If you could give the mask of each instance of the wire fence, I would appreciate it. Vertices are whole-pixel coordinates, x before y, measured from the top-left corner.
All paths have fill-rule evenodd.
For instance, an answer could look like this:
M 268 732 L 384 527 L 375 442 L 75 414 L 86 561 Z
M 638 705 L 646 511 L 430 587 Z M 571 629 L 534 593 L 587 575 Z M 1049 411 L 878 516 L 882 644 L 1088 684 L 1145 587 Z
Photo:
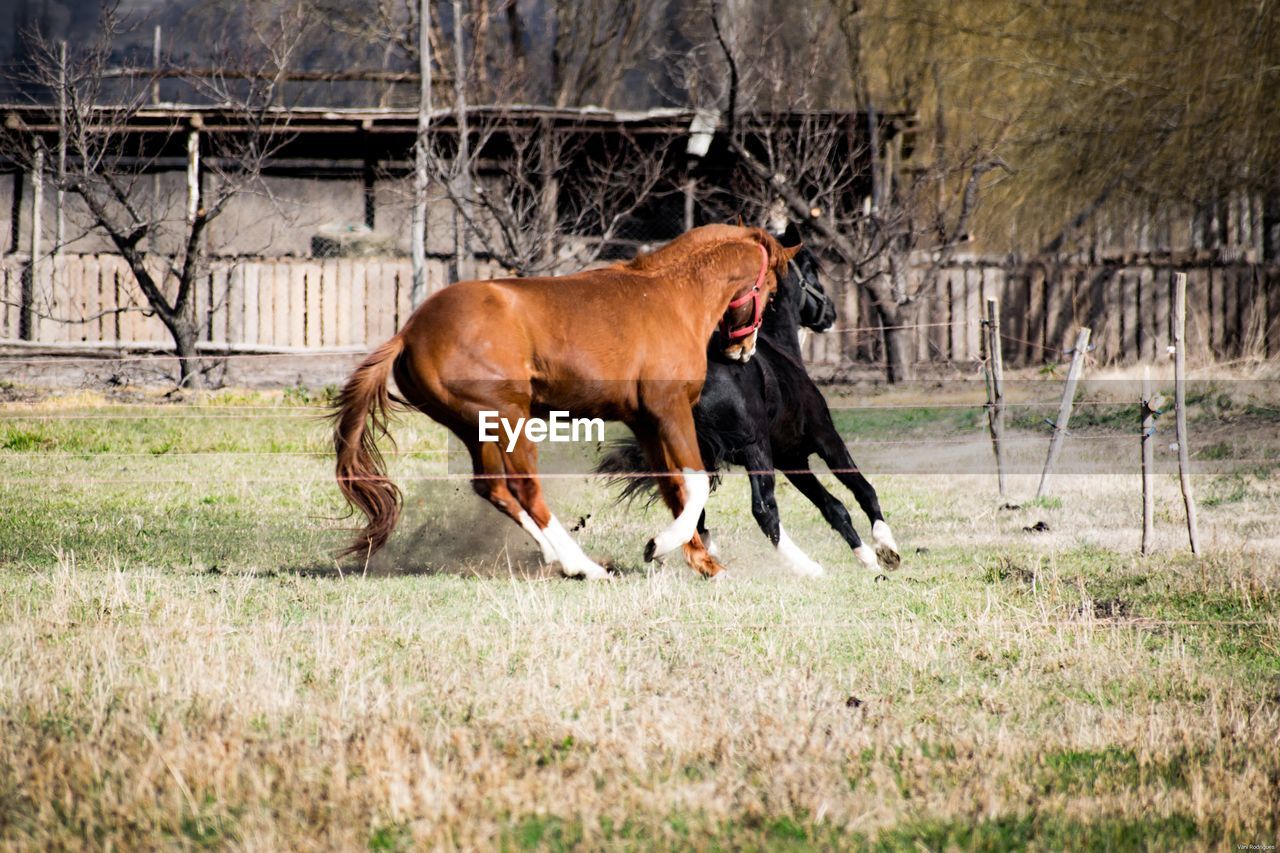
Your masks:
M 108 404 L 115 408 L 154 408 L 165 414 L 121 414 L 26 410 L 11 408 L 0 408 L 0 418 L 30 420 L 150 420 L 162 418 L 169 419 L 270 419 L 274 418 L 323 421 L 331 416 L 329 411 L 320 407 L 260 406 L 219 406 L 215 404 L 202 404 L 189 407 L 198 411 L 172 411 L 183 407 L 178 404 L 155 403 L 151 404 Z M 833 412 L 878 411 L 985 410 L 987 403 L 923 403 L 919 404 L 849 405 L 831 405 L 828 409 Z M 1072 405 L 1079 407 L 1104 407 L 1124 410 L 1137 408 L 1138 404 L 1107 401 L 1078 401 Z M 1004 402 L 1005 408 L 1050 409 L 1057 407 L 1058 402 L 1024 402 Z M 218 414 L 222 412 L 241 412 L 241 414 Z
M 664 472 L 630 472 L 616 473 L 539 471 L 531 474 L 484 474 L 456 472 L 433 474 L 417 474 L 399 473 L 394 476 L 394 481 L 410 483 L 537 479 L 542 480 L 598 480 L 617 482 L 634 479 L 682 478 L 684 474 Z M 28 487 L 35 483 L 48 486 L 112 486 L 200 484 L 209 482 L 207 475 L 176 476 L 168 474 L 162 477 L 91 478 L 79 477 L 49 477 L 0 479 L 0 487 Z M 756 470 L 735 468 L 717 471 L 719 477 L 740 478 L 792 474 L 831 475 L 863 473 L 861 469 L 821 469 L 799 468 Z M 327 471 L 310 476 L 300 475 L 281 477 L 235 477 L 230 483 L 241 486 L 328 484 L 333 483 L 332 474 Z M 1251 465 L 1280 465 L 1280 458 L 1231 459 L 1235 463 Z M 346 482 L 386 482 L 386 477 L 343 477 Z M 954 476 L 954 472 L 948 472 L 944 476 Z
M 113 412 L 90 411 L 41 409 L 41 404 L 11 404 L 0 408 L 0 424 L 11 423 L 197 421 L 264 422 L 304 421 L 327 427 L 332 409 L 324 405 L 224 403 L 206 400 L 194 402 L 106 402 Z M 52 461 L 59 459 L 190 459 L 273 458 L 320 459 L 333 457 L 333 450 L 175 450 L 168 447 L 151 450 L 15 450 L 0 445 L 0 458 Z M 138 365 L 174 363 L 175 355 L 123 352 L 24 357 L 0 356 L 0 365 L 29 366 L 114 363 Z M 986 431 L 963 437 L 940 436 L 935 432 L 912 439 L 849 437 L 845 443 L 851 448 L 981 448 L 987 437 Z M 969 411 L 980 414 L 992 405 L 984 399 L 973 402 L 941 401 L 852 403 L 836 399 L 830 407 L 831 412 Z M 1136 442 L 1140 435 L 1138 416 L 1141 403 L 1102 399 L 1083 399 L 1073 402 L 1073 407 L 1134 413 L 1134 431 L 1069 432 L 1071 441 L 1102 447 L 1105 443 Z M 14 487 L 33 483 L 94 485 L 119 484 L 151 485 L 176 482 L 200 482 L 203 478 L 165 477 L 60 478 L 45 476 L 0 479 L 0 485 Z M 360 358 L 364 350 L 345 348 L 307 351 L 206 353 L 199 356 L 200 361 L 234 360 L 255 361 L 308 358 Z M 1196 460 L 1244 465 L 1280 464 L 1280 457 L 1232 455 L 1257 452 L 1254 443 L 1216 443 L 1210 456 L 1202 454 Z M 881 334 L 888 329 L 956 328 L 956 322 L 854 327 L 838 330 L 841 335 Z M 394 456 L 408 458 L 465 457 L 469 451 L 460 447 L 391 451 Z M 468 480 L 507 475 L 477 475 L 470 471 L 435 474 L 397 474 L 400 480 Z M 1003 445 L 1044 445 L 1054 424 L 1046 417 L 1042 426 L 1046 432 L 1003 437 Z M 1056 395 L 1050 400 L 1010 400 L 1002 403 L 1004 409 L 1055 410 L 1060 402 Z M 629 476 L 654 477 L 652 472 L 637 472 L 632 475 L 541 471 L 542 478 L 582 478 L 603 477 L 619 480 Z M 301 471 L 301 477 L 235 478 L 238 483 L 289 483 L 315 479 Z M 789 473 L 822 475 L 847 473 L 839 469 L 791 469 Z M 721 476 L 747 476 L 770 473 L 736 468 L 719 471 Z M 1020 344 L 1037 343 L 1018 336 L 1001 333 L 1003 339 Z M 1071 351 L 1035 344 L 1064 356 Z
M 75 363 L 99 363 L 105 361 L 120 363 L 170 363 L 179 357 L 171 352 L 124 353 L 114 354 L 107 352 L 78 355 L 72 350 L 65 355 L 18 358 L 10 356 L 0 356 L 0 363 L 33 366 Z M 346 346 L 308 349 L 293 347 L 280 347 L 273 351 L 202 351 L 195 358 L 202 361 L 261 359 L 288 359 L 314 357 L 358 357 L 366 353 L 367 348 Z M 821 334 L 836 336 L 880 336 L 889 331 L 936 329 L 954 329 L 981 325 L 983 320 L 962 321 L 838 327 Z M 1009 342 L 1035 346 L 1047 352 L 1063 354 L 1063 349 L 1046 345 L 1002 332 L 1001 338 Z M 31 346 L 31 341 L 0 341 L 0 346 Z M 888 362 L 872 362 L 857 360 L 858 366 L 885 367 Z M 84 345 L 107 351 L 112 345 L 108 342 Z M 147 348 L 167 351 L 168 345 L 158 344 Z
M 72 364 L 89 364 L 152 365 L 168 370 L 180 359 L 166 344 L 147 345 L 148 352 L 110 352 L 111 343 L 105 342 L 98 344 L 86 344 L 83 348 L 98 350 L 92 353 L 77 353 L 76 348 L 69 349 L 65 354 L 22 357 L 11 354 L 0 354 L 0 366 L 64 366 Z M 372 350 L 372 345 L 368 347 L 351 346 L 316 348 L 282 347 L 266 349 L 271 351 L 220 351 L 205 349 L 192 358 L 203 363 L 285 360 L 316 358 L 356 360 Z M 969 327 L 981 327 L 985 321 L 981 319 L 965 321 L 862 326 L 835 328 L 820 334 L 839 338 L 866 337 L 881 338 L 886 331 L 909 330 L 948 329 L 951 336 Z M 1034 348 L 1053 361 L 1070 358 L 1071 348 L 1052 345 L 1002 331 L 1000 337 L 1005 343 Z M 958 368 L 966 364 L 980 364 L 981 358 L 976 353 L 961 357 L 954 356 L 943 360 L 918 358 L 910 363 L 912 367 L 935 367 L 948 364 Z M 850 356 L 846 366 L 853 368 L 886 370 L 893 366 L 889 361 Z M 27 347 L 33 344 L 28 341 L 0 340 L 0 347 Z
M 106 351 L 112 346 L 108 341 L 98 344 L 85 344 L 86 348 L 104 350 L 93 354 L 76 355 L 73 349 L 64 355 L 18 358 L 0 355 L 0 363 L 36 366 L 82 362 L 95 363 L 106 361 L 124 363 L 150 362 L 167 363 L 179 358 L 174 352 L 121 353 L 115 354 Z M 274 351 L 239 352 L 230 350 L 223 352 L 205 350 L 192 357 L 198 360 L 227 360 L 300 358 L 313 357 L 359 357 L 371 348 L 352 347 L 308 349 L 281 347 Z M 952 328 L 981 325 L 982 320 L 975 319 L 971 321 L 837 327 L 820 334 L 837 336 L 854 335 L 880 335 L 887 331 L 915 330 L 938 328 Z M 0 346 L 32 346 L 32 341 L 0 340 Z M 1014 336 L 1001 334 L 1009 342 L 1033 343 Z M 169 350 L 168 345 L 158 344 L 147 347 L 156 350 Z M 1061 352 L 1056 348 L 1036 344 L 1047 350 Z

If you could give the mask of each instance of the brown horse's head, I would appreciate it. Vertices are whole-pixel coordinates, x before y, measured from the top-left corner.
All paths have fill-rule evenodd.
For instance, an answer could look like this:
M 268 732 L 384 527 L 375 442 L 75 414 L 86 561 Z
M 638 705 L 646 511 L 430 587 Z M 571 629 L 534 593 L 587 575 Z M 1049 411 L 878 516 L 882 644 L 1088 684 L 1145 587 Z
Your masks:
M 802 247 L 802 243 L 792 247 L 783 247 L 769 232 L 756 228 L 741 228 L 748 240 L 757 246 L 754 277 L 735 293 L 721 321 L 718 331 L 718 341 L 726 358 L 745 363 L 754 355 L 764 310 L 769 300 L 777 290 L 778 282 L 786 273 L 788 265 Z
M 688 264 L 695 255 L 713 259 L 740 281 L 719 324 L 713 344 L 730 360 L 746 362 L 755 353 L 760 318 L 769 300 L 776 291 L 780 275 L 785 277 L 788 264 L 803 246 L 784 247 L 764 229 L 727 224 L 709 224 L 691 229 L 658 249 L 638 256 L 619 267 L 651 272 Z

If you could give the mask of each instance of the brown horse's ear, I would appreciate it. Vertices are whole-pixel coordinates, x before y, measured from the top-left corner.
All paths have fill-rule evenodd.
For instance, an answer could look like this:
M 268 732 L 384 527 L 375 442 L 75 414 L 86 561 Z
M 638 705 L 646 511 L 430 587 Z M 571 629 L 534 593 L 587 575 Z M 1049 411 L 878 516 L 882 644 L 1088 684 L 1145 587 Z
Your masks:
M 737 220 L 737 227 L 745 227 L 743 216 L 739 213 Z

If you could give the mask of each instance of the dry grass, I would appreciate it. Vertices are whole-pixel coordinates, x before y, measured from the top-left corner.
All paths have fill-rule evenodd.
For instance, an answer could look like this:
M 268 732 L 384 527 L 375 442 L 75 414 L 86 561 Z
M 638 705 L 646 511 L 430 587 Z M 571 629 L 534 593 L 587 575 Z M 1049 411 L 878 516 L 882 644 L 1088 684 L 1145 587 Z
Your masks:
M 1275 522 L 1280 483 L 1272 467 L 1201 477 L 1203 533 L 1210 556 L 1196 564 L 1182 554 L 1175 480 L 1161 477 L 1159 555 L 1138 560 L 1135 475 L 1064 475 L 1054 501 L 1001 511 L 989 475 L 873 476 L 907 554 L 905 570 L 883 582 L 856 569 L 844 546 L 788 486 L 780 492 L 787 528 L 830 572 L 822 581 L 797 581 L 776 567 L 748 513 L 745 482 L 732 477 L 712 501 L 712 520 L 738 578 L 707 585 L 674 563 L 647 572 L 637 555 L 661 514 L 611 507 L 598 484 L 560 483 L 552 500 L 566 520 L 594 513 L 579 537 L 590 552 L 619 562 L 623 576 L 603 586 L 513 576 L 528 547 L 445 485 L 411 488 L 410 515 L 395 548 L 370 577 L 336 574 L 324 556 L 340 535 L 323 457 L 270 463 L 295 482 L 262 483 L 264 460 L 244 457 L 111 456 L 100 447 L 148 447 L 151 440 L 227 440 L 226 424 L 183 425 L 158 422 L 0 424 L 49 438 L 0 453 L 0 478 L 32 486 L 0 485 L 0 844 L 9 847 L 229 846 L 256 849 L 536 846 L 686 847 L 1170 848 L 1273 843 L 1280 826 L 1280 627 Z M 244 425 L 244 450 L 262 439 L 309 449 L 320 425 Z M 75 484 L 74 480 L 175 476 L 171 484 Z M 438 470 L 438 460 L 400 458 L 400 473 Z M 439 435 L 420 426 L 407 449 L 438 447 Z M 1036 519 L 1050 525 L 1045 535 L 1022 532 Z M 1030 476 L 1014 481 L 1019 496 L 1035 489 Z

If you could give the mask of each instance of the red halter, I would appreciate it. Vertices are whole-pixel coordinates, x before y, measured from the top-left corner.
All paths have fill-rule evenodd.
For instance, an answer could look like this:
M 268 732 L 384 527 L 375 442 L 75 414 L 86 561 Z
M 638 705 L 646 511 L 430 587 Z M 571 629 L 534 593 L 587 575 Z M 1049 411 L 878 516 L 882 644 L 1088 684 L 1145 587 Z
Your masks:
M 753 286 L 749 291 L 729 303 L 720 325 L 721 332 L 731 341 L 747 337 L 759 329 L 763 317 L 764 303 L 761 297 L 761 290 L 768 267 L 768 252 L 764 244 L 757 244 L 762 256 L 762 265 Z M 728 315 L 731 310 L 746 304 L 749 299 L 753 304 L 753 318 L 750 324 L 732 328 Z

